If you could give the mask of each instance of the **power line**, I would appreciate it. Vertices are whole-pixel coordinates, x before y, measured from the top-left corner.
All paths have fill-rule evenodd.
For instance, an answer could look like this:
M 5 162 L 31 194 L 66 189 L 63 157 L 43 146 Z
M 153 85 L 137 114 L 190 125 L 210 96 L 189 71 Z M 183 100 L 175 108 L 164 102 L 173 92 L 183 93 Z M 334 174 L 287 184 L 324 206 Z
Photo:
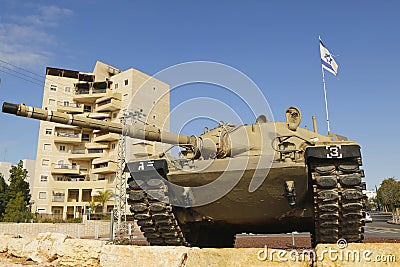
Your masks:
M 4 60 L 0 59 L 0 62 L 11 66 L 24 71 L 25 72 L 32 74 L 41 78 L 43 79 L 38 79 L 29 75 L 26 74 L 12 69 L 3 65 L 0 65 L 0 67 L 4 68 L 21 75 L 25 77 L 22 77 L 12 73 L 0 70 L 1 71 L 5 73 L 18 78 L 32 83 L 38 85 L 43 86 L 44 89 L 49 89 L 49 87 L 45 85 L 45 81 L 48 80 L 49 82 L 63 86 L 69 86 L 69 84 L 65 84 L 58 81 L 53 80 L 45 76 L 35 73 L 31 71 L 8 62 Z M 67 96 L 71 96 L 71 95 L 61 91 L 59 93 L 63 94 Z M 38 81 L 41 83 L 39 84 L 33 81 Z M 33 80 L 28 80 L 31 79 Z
M 34 77 L 24 74 L 26 73 L 19 72 L 8 67 L 0 65 L 1 68 L 4 68 L 19 74 L 29 78 L 33 80 L 38 81 L 42 83 L 45 82 L 41 79 L 38 79 Z
M 42 84 L 40 84 L 28 79 L 17 75 L 13 73 L 8 72 L 4 70 L 0 69 L 0 72 L 2 72 L 15 77 L 26 81 L 30 82 L 39 86 L 42 86 Z

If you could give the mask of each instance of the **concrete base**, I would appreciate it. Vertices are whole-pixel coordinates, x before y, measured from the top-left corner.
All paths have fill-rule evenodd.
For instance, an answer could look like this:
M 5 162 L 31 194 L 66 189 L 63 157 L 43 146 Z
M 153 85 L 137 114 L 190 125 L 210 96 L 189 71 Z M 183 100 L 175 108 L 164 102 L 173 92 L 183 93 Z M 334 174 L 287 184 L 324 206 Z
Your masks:
M 6 235 L 0 235 L 0 267 L 2 262 L 1 258 L 6 259 L 9 264 L 10 258 L 19 259 L 15 261 L 21 264 L 21 259 L 31 260 L 37 263 L 54 266 L 144 266 L 148 267 L 155 266 L 185 267 L 196 266 L 301 266 L 395 266 L 400 265 L 400 244 L 379 244 L 375 243 L 365 244 L 321 244 L 314 250 L 285 250 L 273 249 L 266 247 L 262 249 L 256 248 L 203 249 L 183 247 L 137 246 L 107 245 L 104 241 L 92 240 L 72 239 L 63 234 L 55 233 L 41 233 L 35 239 Z

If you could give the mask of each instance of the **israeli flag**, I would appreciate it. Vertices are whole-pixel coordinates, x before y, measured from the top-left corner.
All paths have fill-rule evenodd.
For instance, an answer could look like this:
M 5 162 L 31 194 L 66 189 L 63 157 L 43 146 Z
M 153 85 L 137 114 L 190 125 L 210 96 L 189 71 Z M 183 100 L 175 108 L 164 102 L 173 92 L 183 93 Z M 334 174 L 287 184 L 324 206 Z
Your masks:
M 338 69 L 338 65 L 335 61 L 334 58 L 327 48 L 325 46 L 322 41 L 320 37 L 319 36 L 320 48 L 320 54 L 321 58 L 322 68 L 325 69 L 330 72 L 336 76 L 337 74 Z

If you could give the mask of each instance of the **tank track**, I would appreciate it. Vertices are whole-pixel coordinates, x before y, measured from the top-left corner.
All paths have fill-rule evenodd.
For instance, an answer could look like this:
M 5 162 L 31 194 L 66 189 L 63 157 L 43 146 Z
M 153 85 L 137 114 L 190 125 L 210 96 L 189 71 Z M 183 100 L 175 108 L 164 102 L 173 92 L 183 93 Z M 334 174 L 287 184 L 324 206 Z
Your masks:
M 130 209 L 134 216 L 140 228 L 150 245 L 163 245 L 188 246 L 181 229 L 172 210 L 172 206 L 168 202 L 167 189 L 162 179 L 155 175 L 157 177 L 140 177 L 135 179 L 131 177 L 128 180 L 128 188 L 127 192 L 128 196 L 128 202 L 131 206 Z M 165 200 L 163 202 L 157 199 Z
M 312 235 L 312 241 L 314 246 L 319 243 L 336 243 L 339 239 L 343 238 L 348 242 L 362 242 L 365 222 L 363 220 L 365 209 L 363 190 L 366 184 L 362 182 L 363 172 L 360 168 L 357 161 L 347 161 L 336 159 L 334 160 L 312 162 L 309 166 L 313 189 L 314 213 L 314 232 Z

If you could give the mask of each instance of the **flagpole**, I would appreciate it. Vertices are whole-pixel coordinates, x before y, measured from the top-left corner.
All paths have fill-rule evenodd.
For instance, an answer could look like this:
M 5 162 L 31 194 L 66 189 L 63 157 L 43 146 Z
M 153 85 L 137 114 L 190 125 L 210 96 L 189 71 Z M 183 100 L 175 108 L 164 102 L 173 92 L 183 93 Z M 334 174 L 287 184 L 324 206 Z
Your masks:
M 329 119 L 328 104 L 327 99 L 326 84 L 325 80 L 323 67 L 321 68 L 322 72 L 322 76 L 324 91 L 325 106 L 326 112 L 326 118 L 327 124 L 328 136 L 330 133 L 330 123 Z

